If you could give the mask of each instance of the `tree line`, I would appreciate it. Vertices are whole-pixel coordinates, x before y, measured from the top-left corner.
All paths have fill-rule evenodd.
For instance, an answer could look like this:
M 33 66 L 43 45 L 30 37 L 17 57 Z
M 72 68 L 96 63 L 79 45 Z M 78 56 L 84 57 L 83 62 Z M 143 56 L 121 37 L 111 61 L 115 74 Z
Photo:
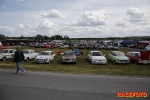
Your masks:
M 20 37 L 10 37 L 3 35 L 5 34 L 0 34 L 0 40 L 13 39 L 27 39 L 31 40 L 29 39 L 34 40 L 69 40 L 69 38 L 66 34 L 65 36 L 59 35 L 55 35 L 50 37 L 45 35 L 44 36 L 39 34 L 35 36 L 31 36 L 33 37 L 29 36 L 29 37 L 21 35 Z
M 69 36 L 65 35 L 64 36 L 60 35 L 55 35 L 50 37 L 45 35 L 44 36 L 40 34 L 39 34 L 35 36 L 30 37 L 29 35 L 29 37 L 21 35 L 20 37 L 10 37 L 3 35 L 5 34 L 0 34 L 0 40 L 13 39 L 21 39 L 36 40 L 122 40 L 120 39 L 125 40 L 150 40 L 150 36 L 138 36 L 124 37 L 110 37 L 100 38 L 102 37 L 96 38 L 69 38 Z

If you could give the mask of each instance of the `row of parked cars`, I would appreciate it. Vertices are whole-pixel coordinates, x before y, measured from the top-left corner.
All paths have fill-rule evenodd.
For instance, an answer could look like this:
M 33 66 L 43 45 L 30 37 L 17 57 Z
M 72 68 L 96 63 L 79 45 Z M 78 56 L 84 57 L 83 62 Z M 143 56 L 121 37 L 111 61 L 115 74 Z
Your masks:
M 74 48 L 83 49 L 87 48 L 85 49 L 105 49 L 110 50 L 108 49 L 118 50 L 119 47 L 118 46 L 108 45 L 104 45 L 99 43 L 95 43 L 83 44 L 84 43 L 80 44 L 82 43 L 78 44 L 66 44 L 68 43 L 60 44 L 56 44 L 45 42 L 41 43 L 43 44 L 37 43 L 30 43 L 29 45 L 30 47 L 41 48 L 58 48 L 62 49 L 66 48 L 73 49 Z
M 109 53 L 108 56 L 108 60 L 112 61 L 114 64 L 118 63 L 127 64 L 131 62 L 135 63 L 136 64 L 150 64 L 150 51 L 146 51 L 134 52 L 133 51 L 127 52 L 126 56 L 123 51 L 111 51 L 110 55 Z M 25 58 L 24 59 L 25 61 L 29 61 L 31 59 L 35 59 L 35 63 L 50 63 L 55 59 L 56 55 L 53 51 L 48 50 L 44 51 L 42 51 L 39 53 L 36 51 L 32 49 L 26 49 L 22 50 L 24 53 Z M 87 57 L 92 64 L 107 64 L 107 60 L 105 56 L 101 51 L 89 51 L 88 56 L 89 57 Z M 74 51 L 70 50 L 66 50 L 68 51 L 61 52 L 59 51 L 57 55 L 60 56 L 61 56 L 62 60 L 61 59 L 62 63 L 67 62 L 71 62 L 76 63 L 77 61 L 77 56 Z M 10 59 L 14 57 L 15 49 L 2 49 L 4 50 L 0 50 L 0 59 L 4 61 L 7 59 Z M 83 55 L 79 53 L 78 56 L 82 56 Z

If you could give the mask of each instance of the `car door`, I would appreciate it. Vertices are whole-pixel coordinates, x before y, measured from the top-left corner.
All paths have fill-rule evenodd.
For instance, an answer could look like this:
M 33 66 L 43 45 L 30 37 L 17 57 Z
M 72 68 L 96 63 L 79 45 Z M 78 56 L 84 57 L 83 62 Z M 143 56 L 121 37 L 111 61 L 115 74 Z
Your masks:
M 109 55 L 109 59 L 112 61 L 114 61 L 114 55 L 115 55 L 112 51 Z
M 91 52 L 89 52 L 88 55 L 88 59 L 91 60 Z
M 9 49 L 7 52 L 7 53 L 4 54 L 7 59 L 13 58 L 12 57 Z
M 13 50 L 9 50 L 9 59 L 12 58 L 13 58 L 14 52 Z

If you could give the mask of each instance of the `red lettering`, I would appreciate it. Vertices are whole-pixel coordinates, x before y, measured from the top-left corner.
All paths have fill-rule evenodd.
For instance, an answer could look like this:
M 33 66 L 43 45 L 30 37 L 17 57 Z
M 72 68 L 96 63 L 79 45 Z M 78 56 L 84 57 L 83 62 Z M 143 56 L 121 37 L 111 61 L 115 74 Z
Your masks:
M 122 96 L 120 92 L 117 92 L 117 97 L 121 97 Z
M 145 92 L 143 92 L 142 97 L 147 97 L 149 95 Z

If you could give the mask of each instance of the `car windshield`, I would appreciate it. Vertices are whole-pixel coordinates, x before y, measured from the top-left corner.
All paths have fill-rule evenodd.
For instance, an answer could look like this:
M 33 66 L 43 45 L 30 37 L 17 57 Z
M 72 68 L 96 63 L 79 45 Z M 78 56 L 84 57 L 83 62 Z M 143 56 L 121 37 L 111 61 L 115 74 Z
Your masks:
M 121 52 L 119 52 L 115 54 L 117 55 L 115 56 L 125 56 L 125 54 Z
M 64 55 L 74 55 L 74 52 L 64 52 Z
M 4 50 L 4 53 L 8 53 L 8 50 Z
M 40 55 L 49 55 L 49 52 L 41 52 Z
M 95 56 L 102 56 L 104 55 L 100 52 L 93 52 L 92 55 Z
M 140 57 L 140 53 L 135 53 L 135 56 Z
M 25 50 L 23 50 L 24 55 L 25 54 L 29 54 L 29 51 Z

